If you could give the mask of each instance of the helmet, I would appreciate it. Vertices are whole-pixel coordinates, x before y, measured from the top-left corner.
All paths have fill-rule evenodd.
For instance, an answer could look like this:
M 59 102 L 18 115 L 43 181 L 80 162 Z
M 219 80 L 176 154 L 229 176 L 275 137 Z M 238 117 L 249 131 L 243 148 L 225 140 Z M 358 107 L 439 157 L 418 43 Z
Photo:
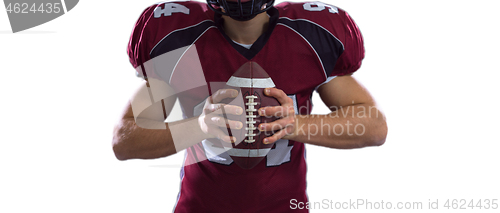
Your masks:
M 249 20 L 253 18 L 258 14 L 266 11 L 272 7 L 274 3 L 274 0 L 250 0 L 242 3 L 242 0 L 238 0 L 235 2 L 224 0 L 207 0 L 208 6 L 215 12 L 219 14 L 228 16 L 236 20 L 241 21 L 245 21 Z M 221 11 L 223 7 L 224 11 Z

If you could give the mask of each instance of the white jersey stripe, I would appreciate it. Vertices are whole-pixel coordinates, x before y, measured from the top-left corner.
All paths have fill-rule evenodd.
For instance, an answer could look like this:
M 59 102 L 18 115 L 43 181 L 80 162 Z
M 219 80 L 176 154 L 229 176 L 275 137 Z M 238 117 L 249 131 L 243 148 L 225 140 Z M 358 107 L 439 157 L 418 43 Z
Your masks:
M 244 87 L 251 88 L 249 87 L 258 88 L 270 88 L 275 87 L 275 85 L 271 78 L 243 78 L 232 76 L 231 77 L 226 84 L 226 85 L 236 87 Z
M 241 157 L 265 157 L 271 149 L 272 148 L 262 149 L 246 149 L 230 148 L 226 148 L 227 152 L 230 156 Z

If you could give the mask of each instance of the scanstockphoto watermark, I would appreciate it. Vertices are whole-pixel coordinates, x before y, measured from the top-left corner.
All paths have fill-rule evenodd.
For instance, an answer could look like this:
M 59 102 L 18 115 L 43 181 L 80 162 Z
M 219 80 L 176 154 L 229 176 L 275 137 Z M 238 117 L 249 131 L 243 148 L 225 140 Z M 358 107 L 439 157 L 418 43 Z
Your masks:
M 415 210 L 424 209 L 424 202 L 393 202 L 381 200 L 375 201 L 370 200 L 366 199 L 350 199 L 347 201 L 336 201 L 328 199 L 324 199 L 320 201 L 312 202 L 302 202 L 295 199 L 290 199 L 290 209 L 323 209 L 350 210 L 355 210 L 359 209 L 368 210 L 380 210 L 397 209 L 401 210 L 405 209 L 408 210 L 412 209 Z
M 478 199 L 470 198 L 465 199 L 465 198 L 460 199 L 456 198 L 447 198 L 443 199 L 428 199 L 424 201 L 392 201 L 380 200 L 358 199 L 351 199 L 344 201 L 336 201 L 328 199 L 324 199 L 320 201 L 314 201 L 316 202 L 308 201 L 306 202 L 295 199 L 290 199 L 289 206 L 291 210 L 299 209 L 307 209 L 352 210 L 436 210 L 440 209 L 449 210 L 469 210 L 482 211 L 495 210 L 499 209 L 499 199 L 495 198 L 482 198 Z

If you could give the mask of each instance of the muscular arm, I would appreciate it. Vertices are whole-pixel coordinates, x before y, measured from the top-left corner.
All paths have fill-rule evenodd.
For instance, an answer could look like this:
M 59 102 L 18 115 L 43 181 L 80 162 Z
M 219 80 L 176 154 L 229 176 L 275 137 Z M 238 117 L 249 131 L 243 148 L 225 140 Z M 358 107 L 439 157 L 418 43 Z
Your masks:
M 333 112 L 325 115 L 302 115 L 290 116 L 281 120 L 288 120 L 289 124 L 293 124 L 288 135 L 283 132 L 279 132 L 268 139 L 271 143 L 282 137 L 288 139 L 311 144 L 333 148 L 344 149 L 359 148 L 369 146 L 378 146 L 384 144 L 387 133 L 387 125 L 383 113 L 377 109 L 374 100 L 365 88 L 351 76 L 340 76 L 321 86 L 318 90 L 318 92 L 323 101 Z M 272 89 L 270 95 L 275 97 L 286 96 L 285 94 L 279 94 L 280 90 Z M 270 109 L 266 114 L 274 112 Z M 287 124 L 283 122 L 281 125 Z
M 387 133 L 387 127 L 384 115 L 377 108 L 374 100 L 365 88 L 356 80 L 351 76 L 340 76 L 325 84 L 317 90 L 323 102 L 333 111 L 326 115 L 297 116 L 297 123 L 296 130 L 292 138 L 298 141 L 323 146 L 342 149 L 357 148 L 382 145 L 385 141 Z
M 177 97 L 174 91 L 169 85 L 162 81 L 155 79 L 151 79 L 143 84 L 134 95 L 125 110 L 122 117 L 116 126 L 114 132 L 113 143 L 113 149 L 117 159 L 124 160 L 137 158 L 142 159 L 151 159 L 169 156 L 196 144 L 207 138 L 219 138 L 228 143 L 236 139 L 231 138 L 223 131 L 218 127 L 227 127 L 227 124 L 239 130 L 242 126 L 241 122 L 237 121 L 224 120 L 221 114 L 225 109 L 225 113 L 239 115 L 244 111 L 241 107 L 219 103 L 224 99 L 237 97 L 238 91 L 229 89 L 225 90 L 219 90 L 214 94 L 206 99 L 202 114 L 198 116 L 174 122 L 166 123 L 164 121 L 172 109 Z M 152 96 L 161 101 L 154 101 Z
M 151 79 L 159 91 L 163 91 L 162 97 L 166 97 L 161 101 L 151 104 L 151 100 L 146 82 L 141 86 L 126 107 L 121 118 L 115 127 L 112 144 L 115 155 L 119 160 L 124 160 L 137 158 L 140 159 L 152 159 L 168 156 L 199 142 L 207 136 L 200 130 L 195 118 L 169 123 L 165 123 L 164 121 L 172 109 L 177 97 L 174 95 L 172 88 L 162 81 Z M 175 145 L 173 138 L 177 139 Z M 134 116 L 134 110 L 137 115 Z M 175 135 L 171 134 L 175 131 Z
M 166 129 L 153 129 L 143 128 L 138 125 L 137 124 L 132 114 L 132 110 L 130 104 L 126 108 L 124 115 L 115 127 L 113 141 L 113 150 L 117 159 L 124 160 L 136 158 L 145 159 L 150 159 L 164 157 L 176 153 L 175 148 L 172 142 L 172 136 L 167 124 L 160 121 L 143 119 L 143 122 L 148 122 L 152 125 L 164 125 Z

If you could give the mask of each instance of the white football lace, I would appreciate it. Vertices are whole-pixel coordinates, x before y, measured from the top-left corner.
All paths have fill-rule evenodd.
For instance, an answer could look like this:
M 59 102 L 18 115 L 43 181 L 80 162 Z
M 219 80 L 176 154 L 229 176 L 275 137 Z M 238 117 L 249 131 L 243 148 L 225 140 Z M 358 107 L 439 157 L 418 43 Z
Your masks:
M 258 110 L 253 107 L 259 103 L 253 101 L 257 98 L 259 97 L 252 95 L 244 97 L 249 101 L 245 104 L 247 105 L 246 114 L 246 119 L 247 117 L 246 124 L 246 130 L 249 132 L 245 134 L 245 137 L 248 137 L 248 139 L 245 139 L 245 142 L 250 143 L 254 143 L 255 141 L 254 136 L 257 136 L 254 132 L 257 128 L 253 125 L 257 122 L 253 119 L 257 117 L 258 116 L 253 114 Z

